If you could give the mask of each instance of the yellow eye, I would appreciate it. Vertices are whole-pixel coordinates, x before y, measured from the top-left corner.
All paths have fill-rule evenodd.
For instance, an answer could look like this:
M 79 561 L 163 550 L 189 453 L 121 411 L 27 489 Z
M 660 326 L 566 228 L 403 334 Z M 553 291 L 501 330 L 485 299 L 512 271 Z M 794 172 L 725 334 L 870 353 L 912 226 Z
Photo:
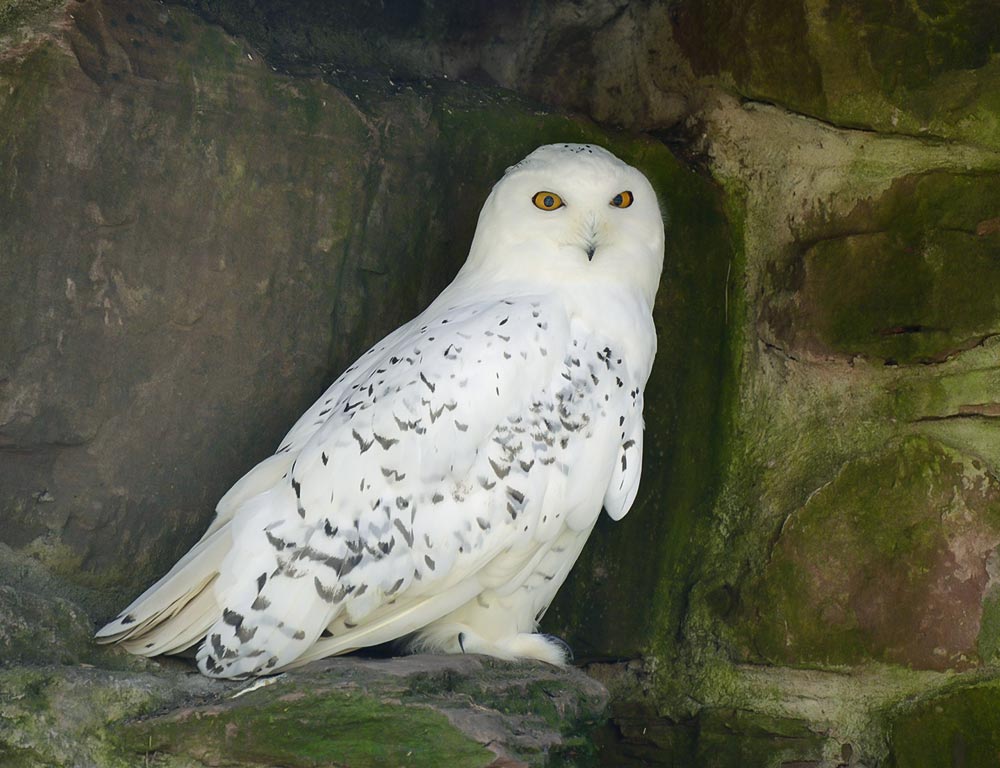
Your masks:
M 609 202 L 612 206 L 620 208 L 627 208 L 632 205 L 634 199 L 633 194 L 629 191 L 623 191 L 617 195 Z
M 552 211 L 562 207 L 564 204 L 561 198 L 556 193 L 545 191 L 540 191 L 534 195 L 532 199 L 535 206 L 540 209 L 546 211 Z

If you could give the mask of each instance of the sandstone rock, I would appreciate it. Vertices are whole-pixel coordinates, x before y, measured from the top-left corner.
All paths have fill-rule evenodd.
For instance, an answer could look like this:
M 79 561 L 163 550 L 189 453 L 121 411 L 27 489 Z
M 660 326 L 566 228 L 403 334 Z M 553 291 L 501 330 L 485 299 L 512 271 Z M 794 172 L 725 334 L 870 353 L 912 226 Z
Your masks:
M 964 456 L 924 438 L 912 438 L 880 455 L 848 464 L 785 522 L 759 582 L 748 586 L 744 624 L 751 655 L 786 663 L 853 664 L 875 659 L 921 669 L 963 669 L 979 662 L 979 647 L 996 648 L 995 628 L 983 624 L 985 600 L 998 592 L 1000 528 L 1000 485 L 977 458 Z

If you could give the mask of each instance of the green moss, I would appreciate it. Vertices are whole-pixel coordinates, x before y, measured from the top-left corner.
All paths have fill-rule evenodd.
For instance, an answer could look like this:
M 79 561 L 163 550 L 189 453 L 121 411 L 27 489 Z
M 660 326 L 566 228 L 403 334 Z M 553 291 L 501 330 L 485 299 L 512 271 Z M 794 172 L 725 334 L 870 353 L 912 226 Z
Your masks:
M 181 27 L 181 35 L 194 37 L 195 62 L 199 66 L 214 70 L 217 76 L 224 78 L 235 71 L 244 54 L 240 45 L 219 27 L 205 24 L 186 14 L 175 14 L 187 28 Z
M 949 693 L 925 700 L 906 710 L 895 719 L 890 730 L 891 753 L 887 763 L 888 768 L 941 768 L 945 766 L 956 768 L 994 765 L 1000 751 L 1000 684 L 993 682 L 981 685 L 959 688 Z
M 31 29 L 36 29 L 54 21 L 58 18 L 59 12 L 64 5 L 63 0 L 0 0 L 0 42 L 4 42 L 4 47 L 13 47 L 22 41 L 24 35 Z
M 547 758 L 560 754 L 567 759 L 583 760 L 592 752 L 590 733 L 604 721 L 606 698 L 572 680 L 552 679 L 551 674 L 536 680 L 530 670 L 518 665 L 491 659 L 483 659 L 481 670 L 474 675 L 460 674 L 452 670 L 435 673 L 422 673 L 407 678 L 407 689 L 400 699 L 405 704 L 430 704 L 446 706 L 457 697 L 466 699 L 482 709 L 494 710 L 503 717 L 526 723 L 542 721 L 549 731 L 561 734 L 561 743 L 540 749 L 526 749 L 520 757 L 530 760 L 543 751 Z M 512 682 L 509 676 L 515 670 L 522 677 Z
M 680 2 L 673 34 L 698 75 L 714 79 L 745 97 L 774 103 L 845 126 L 873 128 L 882 132 L 957 138 L 994 147 L 1000 146 L 1000 55 L 1000 48 L 995 31 L 1000 21 L 1000 7 L 972 0 L 943 0 L 917 3 L 906 0 L 834 0 L 823 4 L 766 0 L 694 2 Z
M 98 765 L 102 768 L 126 768 L 133 762 L 122 757 L 108 740 L 106 729 L 109 723 L 124 717 L 140 714 L 169 698 L 170 693 L 162 690 L 151 679 L 140 676 L 132 678 L 118 673 L 78 667 L 24 667 L 0 670 L 0 756 L 6 749 L 30 766 L 85 764 Z
M 995 588 L 984 597 L 982 608 L 982 615 L 977 645 L 978 654 L 985 663 L 995 663 L 1000 661 L 1000 590 Z
M 874 71 L 878 75 L 883 91 L 890 94 L 900 90 L 919 89 L 941 74 L 952 70 L 976 70 L 987 64 L 992 54 L 1000 51 L 995 31 L 1000 23 L 1000 8 L 968 0 L 937 0 L 916 4 L 900 0 L 881 0 L 877 3 L 860 0 L 833 0 L 828 9 L 828 17 L 832 23 L 865 30 L 860 40 Z
M 995 200 L 1000 199 L 1000 177 L 993 175 L 935 173 L 898 179 L 880 199 L 861 204 L 845 218 L 820 227 L 812 244 L 806 242 L 800 263 L 784 275 L 784 288 L 796 291 L 794 301 L 775 313 L 771 321 L 798 344 L 815 345 L 847 355 L 861 354 L 900 364 L 940 361 L 1000 330 L 1000 228 L 992 223 L 996 220 Z
M 877 457 L 852 461 L 787 521 L 760 580 L 748 588 L 742 628 L 751 651 L 772 662 L 835 664 L 857 663 L 873 658 L 932 669 L 963 666 L 975 660 L 981 606 L 986 550 L 971 556 L 966 548 L 1000 533 L 996 484 L 974 467 L 974 462 L 924 438 L 909 438 Z M 962 558 L 960 567 L 972 570 L 969 576 L 956 576 L 955 558 Z
M 769 768 L 797 761 L 820 760 L 823 756 L 824 736 L 813 731 L 805 721 L 789 718 L 780 718 L 738 709 L 709 709 L 699 716 L 699 734 L 695 765 L 700 766 L 738 766 L 742 768 Z
M 313 694 L 301 693 L 283 694 L 265 690 L 255 694 L 250 702 L 220 710 L 197 710 L 122 726 L 116 735 L 123 751 L 145 759 L 160 753 L 186 756 L 211 765 L 223 758 L 243 764 L 281 764 L 290 768 L 336 764 L 377 768 L 384 765 L 407 766 L 484 766 L 494 758 L 490 752 L 458 732 L 443 715 L 429 710 L 384 702 L 358 692 L 327 690 Z

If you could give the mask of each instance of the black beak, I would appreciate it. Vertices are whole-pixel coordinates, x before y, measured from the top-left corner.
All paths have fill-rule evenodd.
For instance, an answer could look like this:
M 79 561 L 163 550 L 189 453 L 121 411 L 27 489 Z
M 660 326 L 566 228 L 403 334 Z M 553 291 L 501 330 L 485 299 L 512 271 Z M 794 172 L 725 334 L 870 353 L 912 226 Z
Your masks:
M 591 243 L 587 243 L 586 250 L 588 261 L 592 261 L 596 250 L 596 245 Z

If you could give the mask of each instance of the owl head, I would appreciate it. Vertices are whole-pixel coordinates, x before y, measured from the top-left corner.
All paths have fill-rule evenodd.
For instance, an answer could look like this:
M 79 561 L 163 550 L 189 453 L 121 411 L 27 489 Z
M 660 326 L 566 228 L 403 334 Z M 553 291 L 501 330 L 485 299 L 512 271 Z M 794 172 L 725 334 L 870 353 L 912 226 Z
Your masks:
M 601 284 L 607 286 L 621 285 L 636 291 L 652 305 L 663 261 L 664 226 L 656 195 L 646 176 L 601 147 L 585 144 L 555 144 L 541 146 L 509 169 L 493 189 L 482 209 L 470 254 L 463 271 L 464 276 L 496 281 L 521 280 L 534 284 L 549 282 L 564 286 Z

